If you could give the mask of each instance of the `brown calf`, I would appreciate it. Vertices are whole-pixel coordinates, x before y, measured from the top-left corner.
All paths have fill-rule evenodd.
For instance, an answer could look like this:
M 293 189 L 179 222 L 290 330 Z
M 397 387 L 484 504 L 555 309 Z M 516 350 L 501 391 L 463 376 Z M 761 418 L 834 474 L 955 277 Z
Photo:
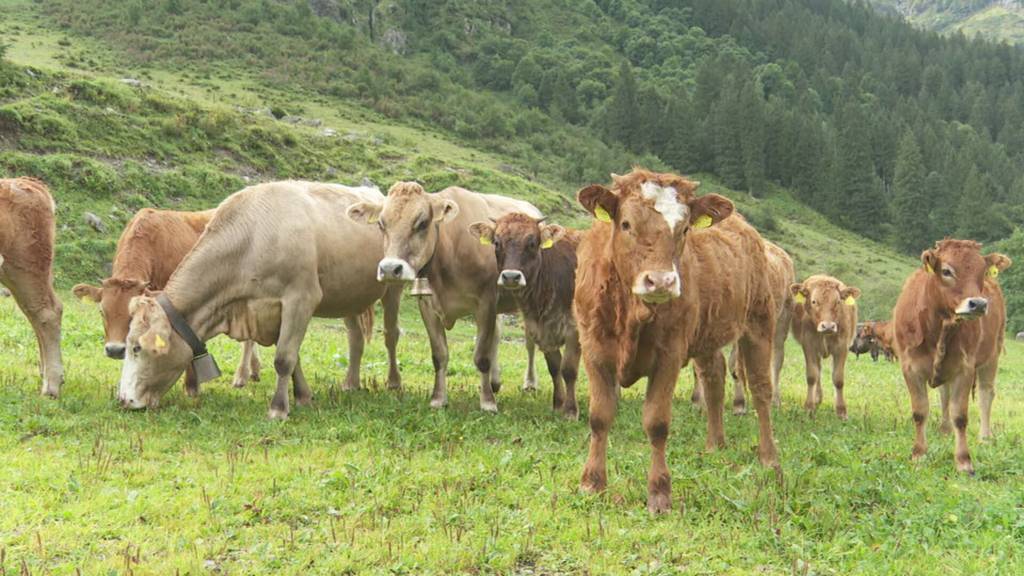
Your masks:
M 879 355 L 884 355 L 889 362 L 894 359 L 892 328 L 891 322 L 885 321 L 869 321 L 858 324 L 854 340 L 850 347 L 850 351 L 858 355 L 869 352 L 874 362 L 878 359 Z
M 813 413 L 822 401 L 821 376 L 821 359 L 832 356 L 832 379 L 836 394 L 835 407 L 837 416 L 841 419 L 847 419 L 847 409 L 843 393 L 846 358 L 855 333 L 857 321 L 857 308 L 855 300 L 860 296 L 860 290 L 846 285 L 831 276 L 813 275 L 801 283 L 791 285 L 794 300 L 792 330 L 795 339 L 800 343 L 805 357 L 807 389 L 805 408 Z
M 617 385 L 627 387 L 646 376 L 648 383 L 643 410 L 643 424 L 653 450 L 648 478 L 648 510 L 663 513 L 671 508 L 671 481 L 665 458 L 673 393 L 681 367 L 693 358 L 705 387 L 708 422 L 707 449 L 712 450 L 725 444 L 722 417 L 726 366 L 721 348 L 738 340 L 739 352 L 747 369 L 760 427 L 759 457 L 763 465 L 778 466 L 770 418 L 771 380 L 771 343 L 775 320 L 775 304 L 765 273 L 767 265 L 763 243 L 756 231 L 733 213 L 733 203 L 716 193 L 698 197 L 694 194 L 698 184 L 679 176 L 637 169 L 625 176 L 614 176 L 612 189 L 595 184 L 578 191 L 579 202 L 598 219 L 579 247 L 574 308 L 583 348 L 584 363 L 590 382 L 590 450 L 580 483 L 585 491 L 602 491 L 607 484 L 606 459 L 608 436 L 617 408 Z M 689 234 L 691 227 L 711 227 L 706 233 Z
M 100 286 L 78 284 L 72 290 L 77 298 L 99 304 L 105 332 L 104 352 L 108 357 L 121 360 L 125 358 L 125 344 L 130 322 L 129 303 L 133 298 L 144 294 L 146 290 L 161 291 L 181 261 L 197 242 L 216 211 L 186 212 L 145 208 L 136 213 L 121 235 L 116 248 L 111 277 L 104 280 Z M 234 387 L 243 387 L 249 379 L 259 380 L 260 362 L 253 343 L 243 342 L 242 358 L 233 381 Z M 191 366 L 186 370 L 185 390 L 191 397 L 199 393 L 196 378 Z
M 579 338 L 572 312 L 572 304 L 575 280 L 576 250 L 582 235 L 555 224 L 547 224 L 526 214 L 516 212 L 501 217 L 495 222 L 476 222 L 469 229 L 482 243 L 494 246 L 499 288 L 512 294 L 523 315 L 526 333 L 543 352 L 553 383 L 553 409 L 562 411 L 567 419 L 578 419 L 578 408 L 575 391 L 580 355 Z
M 53 265 L 55 234 L 55 204 L 44 182 L 31 178 L 0 179 L 0 283 L 9 289 L 18 306 L 30 321 L 38 341 L 42 382 L 42 394 L 57 398 L 64 379 L 61 352 L 61 334 L 62 304 L 53 289 Z
M 956 436 L 955 462 L 959 471 L 974 474 L 966 437 L 969 394 L 977 380 L 981 415 L 980 437 L 984 439 L 991 436 L 990 417 L 999 356 L 1002 351 L 1006 321 L 1005 302 L 996 276 L 1011 265 L 1010 259 L 1001 254 L 982 255 L 978 242 L 948 239 L 937 243 L 935 248 L 922 253 L 923 266 L 907 279 L 893 312 L 893 328 L 896 350 L 910 395 L 916 434 L 911 458 L 916 460 L 926 453 L 925 425 L 929 408 L 927 386 L 942 387 L 943 430 L 948 432 L 951 412 Z

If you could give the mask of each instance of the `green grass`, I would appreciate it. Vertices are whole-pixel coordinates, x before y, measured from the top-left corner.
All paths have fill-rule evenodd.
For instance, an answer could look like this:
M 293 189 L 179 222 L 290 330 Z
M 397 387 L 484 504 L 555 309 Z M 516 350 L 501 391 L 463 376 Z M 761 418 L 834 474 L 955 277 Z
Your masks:
M 476 375 L 471 363 L 472 327 L 464 322 L 452 333 L 451 406 L 440 412 L 427 408 L 432 371 L 425 334 L 409 301 L 401 319 L 405 334 L 399 348 L 405 387 L 401 394 L 382 390 L 387 364 L 379 331 L 364 358 L 368 392 L 340 393 L 346 342 L 338 322 L 316 321 L 301 351 L 316 396 L 313 408 L 296 408 L 286 423 L 266 421 L 272 374 L 242 390 L 231 389 L 229 376 L 205 385 L 200 399 L 189 399 L 175 386 L 159 410 L 125 413 L 113 401 L 120 363 L 101 357 L 102 334 L 96 310 L 66 297 L 64 345 L 67 381 L 60 400 L 38 398 L 34 343 L 29 326 L 8 298 L 0 301 L 0 497 L 0 573 L 75 574 L 201 574 L 215 569 L 227 574 L 458 573 L 535 574 L 889 573 L 912 574 L 1020 573 L 1024 566 L 1024 495 L 1020 492 L 1024 347 L 1011 341 L 1001 367 L 994 416 L 996 441 L 978 444 L 976 406 L 971 409 L 971 446 L 979 475 L 968 479 L 954 473 L 951 438 L 939 436 L 934 416 L 930 425 L 931 452 L 919 465 L 909 462 L 912 430 L 907 396 L 896 364 L 851 359 L 847 372 L 848 423 L 834 418 L 830 389 L 818 416 L 810 420 L 800 408 L 804 391 L 802 361 L 792 342 L 784 374 L 783 406 L 774 416 L 783 473 L 779 477 L 757 465 L 755 418 L 726 416 L 727 449 L 704 454 L 704 419 L 689 405 L 690 373 L 684 370 L 676 394 L 669 460 L 674 480 L 674 513 L 654 519 L 644 509 L 649 451 L 639 420 L 643 385 L 626 391 L 612 435 L 608 494 L 598 497 L 579 494 L 576 486 L 587 448 L 586 389 L 581 390 L 582 421 L 568 422 L 550 412 L 547 376 L 536 396 L 519 391 L 525 361 L 516 328 L 507 329 L 501 351 L 505 387 L 499 395 L 500 414 L 492 417 L 477 410 Z M 217 338 L 212 347 L 226 373 L 239 355 L 236 343 Z

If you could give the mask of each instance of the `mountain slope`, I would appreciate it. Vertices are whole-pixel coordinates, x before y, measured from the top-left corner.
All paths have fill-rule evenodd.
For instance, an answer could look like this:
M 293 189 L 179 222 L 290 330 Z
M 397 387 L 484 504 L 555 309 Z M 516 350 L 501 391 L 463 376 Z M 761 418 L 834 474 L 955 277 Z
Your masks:
M 1024 3 L 1019 0 L 870 0 L 873 4 L 886 12 L 898 14 L 918 26 L 944 33 L 961 32 L 970 37 L 977 35 L 997 41 L 1016 43 L 1024 42 Z

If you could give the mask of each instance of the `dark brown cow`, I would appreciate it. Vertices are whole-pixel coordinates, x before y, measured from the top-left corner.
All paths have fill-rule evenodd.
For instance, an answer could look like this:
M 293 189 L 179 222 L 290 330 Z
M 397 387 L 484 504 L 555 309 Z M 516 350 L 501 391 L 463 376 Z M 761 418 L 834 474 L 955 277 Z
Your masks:
M 121 235 L 116 248 L 111 277 L 104 280 L 99 287 L 80 283 L 72 289 L 77 298 L 99 304 L 105 332 L 105 352 L 108 357 L 121 360 L 125 358 L 125 344 L 130 322 L 129 303 L 133 297 L 143 295 L 146 290 L 161 291 L 181 261 L 197 242 L 216 211 L 186 212 L 145 208 L 136 213 Z M 260 361 L 252 342 L 244 342 L 241 360 L 233 381 L 234 387 L 243 387 L 250 379 L 259 381 Z M 195 375 L 190 366 L 186 371 L 185 391 L 194 397 L 198 391 Z
M 495 222 L 476 222 L 469 229 L 485 244 L 494 246 L 499 288 L 512 294 L 523 316 L 527 334 L 543 352 L 553 383 L 553 409 L 562 411 L 567 419 L 578 419 L 578 408 L 575 391 L 580 355 L 579 338 L 572 312 L 572 304 L 575 280 L 576 250 L 582 235 L 557 225 L 545 223 L 526 214 L 516 212 L 503 216 Z
M 44 182 L 31 178 L 0 179 L 0 283 L 9 289 L 18 306 L 29 320 L 36 334 L 39 349 L 42 380 L 42 394 L 57 398 L 64 379 L 61 352 L 61 335 L 62 305 L 53 288 L 53 265 L 55 234 L 55 204 Z
M 929 407 L 927 386 L 942 387 L 943 429 L 948 432 L 951 412 L 956 436 L 955 462 L 959 471 L 974 474 L 967 443 L 966 432 L 970 391 L 977 381 L 981 416 L 980 437 L 984 439 L 991 436 L 990 417 L 999 357 L 1002 351 L 1006 324 L 1005 302 L 996 276 L 1011 265 L 1010 259 L 1001 254 L 982 255 L 978 242 L 948 239 L 937 243 L 935 248 L 922 253 L 923 266 L 912 274 L 905 283 L 893 312 L 893 328 L 896 350 L 910 395 L 916 433 L 912 456 L 916 461 L 926 453 L 925 425 Z
M 855 300 L 860 296 L 860 290 L 846 285 L 833 277 L 815 274 L 803 282 L 790 286 L 794 299 L 792 333 L 803 349 L 806 367 L 807 395 L 804 408 L 813 413 L 822 402 L 821 375 L 821 359 L 832 356 L 832 379 L 836 394 L 835 407 L 837 416 L 841 419 L 847 419 L 847 409 L 843 393 L 845 381 L 845 363 L 857 324 L 857 308 Z
M 648 383 L 642 421 L 653 450 L 648 478 L 648 509 L 653 512 L 665 512 L 671 508 L 671 481 L 665 458 L 673 393 L 681 367 L 693 358 L 705 391 L 708 423 L 707 450 L 724 446 L 723 407 L 726 365 L 721 349 L 735 341 L 747 371 L 760 431 L 759 459 L 765 466 L 778 466 L 778 457 L 771 426 L 771 345 L 777 307 L 766 277 L 767 262 L 762 237 L 739 216 L 733 216 L 733 203 L 717 194 L 694 196 L 698 184 L 680 176 L 637 169 L 625 176 L 613 176 L 614 186 L 591 185 L 578 192 L 579 202 L 598 220 L 580 243 L 574 306 L 590 386 L 590 450 L 580 483 L 585 491 L 602 491 L 607 484 L 606 459 L 608 436 L 617 408 L 617 384 L 627 388 L 645 376 Z M 713 227 L 701 234 L 688 234 L 690 228 Z
M 873 360 L 877 362 L 878 357 L 883 354 L 888 361 L 894 360 L 893 341 L 891 326 L 891 322 L 883 321 L 869 321 L 858 324 L 853 342 L 849 350 L 858 356 L 864 353 L 869 353 Z

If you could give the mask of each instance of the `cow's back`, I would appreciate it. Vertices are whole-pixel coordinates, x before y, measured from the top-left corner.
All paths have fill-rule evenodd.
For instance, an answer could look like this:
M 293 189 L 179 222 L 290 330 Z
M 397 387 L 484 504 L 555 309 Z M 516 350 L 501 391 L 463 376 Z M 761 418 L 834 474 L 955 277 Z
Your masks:
M 777 245 L 764 239 L 764 244 L 766 249 L 768 281 L 778 309 L 792 307 L 792 295 L 789 287 L 795 282 L 795 267 L 792 259 L 787 252 Z
M 126 227 L 119 239 L 113 264 L 112 278 L 144 280 L 156 289 L 162 289 L 182 260 L 196 244 L 217 210 L 192 212 L 161 210 L 148 208 L 138 211 Z
M 24 178 L 0 179 L 0 253 L 3 257 L 5 268 L 15 268 L 32 272 L 52 275 L 53 249 L 55 234 L 55 205 L 47 187 L 42 181 L 32 178 Z

